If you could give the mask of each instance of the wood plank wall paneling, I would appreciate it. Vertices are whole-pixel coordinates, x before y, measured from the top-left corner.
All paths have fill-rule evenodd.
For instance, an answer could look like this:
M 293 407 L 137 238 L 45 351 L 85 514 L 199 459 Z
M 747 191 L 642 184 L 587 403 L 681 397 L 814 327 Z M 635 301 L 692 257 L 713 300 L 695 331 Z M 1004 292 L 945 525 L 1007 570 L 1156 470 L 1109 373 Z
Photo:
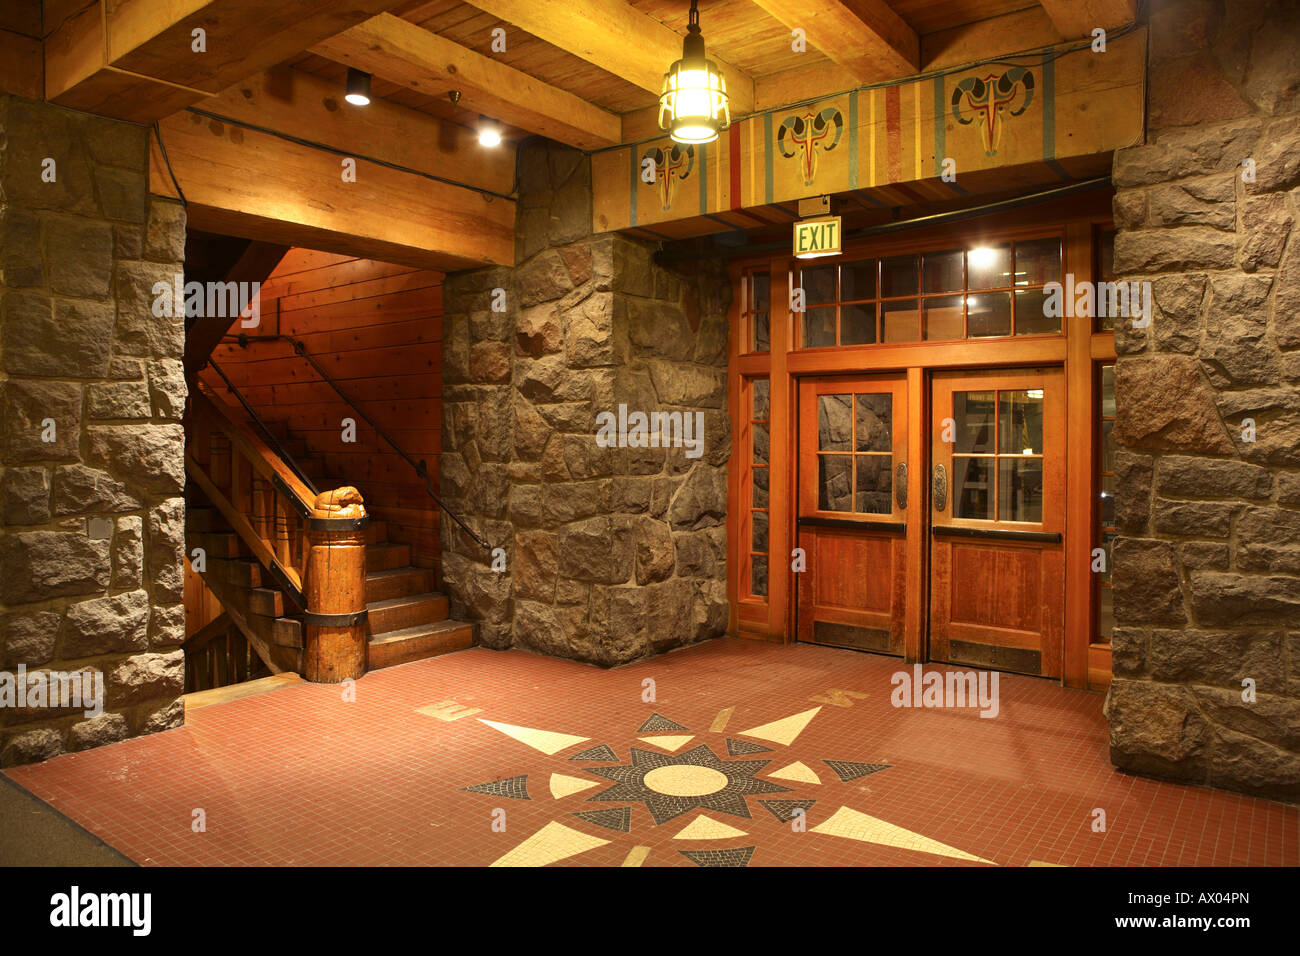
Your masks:
M 184 563 L 183 598 L 185 609 L 185 635 L 187 639 L 192 636 L 223 613 L 224 609 L 219 600 L 208 588 L 199 574 L 194 571 L 187 556 Z
M 261 334 L 293 335 L 342 387 L 413 459 L 427 459 L 436 491 L 441 443 L 441 357 L 442 273 L 297 248 L 291 250 L 261 288 Z M 335 394 L 286 341 L 258 340 L 252 333 L 247 349 L 230 342 L 219 345 L 212 356 L 263 418 L 285 422 L 295 437 L 305 440 L 309 454 L 323 458 L 325 475 L 360 489 L 372 520 L 387 522 L 389 541 L 411 545 L 413 565 L 440 567 L 439 521 L 436 506 L 412 468 Z M 346 416 L 356 419 L 356 442 L 343 443 L 341 422 Z M 221 384 L 209 368 L 203 374 L 205 382 Z

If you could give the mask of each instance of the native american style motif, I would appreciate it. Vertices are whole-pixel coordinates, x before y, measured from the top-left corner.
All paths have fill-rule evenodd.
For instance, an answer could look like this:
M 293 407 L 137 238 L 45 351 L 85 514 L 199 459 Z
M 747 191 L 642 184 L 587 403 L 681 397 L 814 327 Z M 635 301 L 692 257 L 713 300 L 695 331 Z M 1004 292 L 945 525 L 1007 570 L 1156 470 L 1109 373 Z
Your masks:
M 659 185 L 663 211 L 670 211 L 677 182 L 688 178 L 693 170 L 695 159 L 695 149 L 693 145 L 684 145 L 676 144 L 667 149 L 659 147 L 648 150 L 642 158 L 641 168 L 645 169 L 645 159 L 652 159 L 654 163 L 655 177 L 654 182 Z
M 783 158 L 790 159 L 799 153 L 804 186 L 813 185 L 817 170 L 817 158 L 819 150 L 830 152 L 838 144 L 843 132 L 843 116 L 837 108 L 829 107 L 814 114 L 810 111 L 785 117 L 777 134 L 777 146 Z
M 999 76 L 992 74 L 982 77 L 968 77 L 957 84 L 950 101 L 953 118 L 961 125 L 969 125 L 977 120 L 981 121 L 986 156 L 995 156 L 1002 133 L 1004 113 L 1010 107 L 1010 116 L 1015 117 L 1024 113 L 1033 101 L 1035 83 L 1033 74 L 1025 67 L 1012 67 Z M 970 117 L 963 116 L 963 105 L 973 113 Z

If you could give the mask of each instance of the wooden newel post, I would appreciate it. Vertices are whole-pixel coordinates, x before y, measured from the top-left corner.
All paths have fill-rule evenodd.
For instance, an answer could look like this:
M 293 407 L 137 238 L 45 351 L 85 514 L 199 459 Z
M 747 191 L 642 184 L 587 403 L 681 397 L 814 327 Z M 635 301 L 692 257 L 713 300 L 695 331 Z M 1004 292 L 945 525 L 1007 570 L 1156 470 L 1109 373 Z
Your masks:
M 317 495 L 309 525 L 310 552 L 306 561 L 303 590 L 306 602 L 303 674 L 305 680 L 322 683 L 336 683 L 361 677 L 365 673 L 367 662 L 367 630 L 365 591 L 366 564 L 365 531 L 368 521 L 360 493 L 351 486 Z

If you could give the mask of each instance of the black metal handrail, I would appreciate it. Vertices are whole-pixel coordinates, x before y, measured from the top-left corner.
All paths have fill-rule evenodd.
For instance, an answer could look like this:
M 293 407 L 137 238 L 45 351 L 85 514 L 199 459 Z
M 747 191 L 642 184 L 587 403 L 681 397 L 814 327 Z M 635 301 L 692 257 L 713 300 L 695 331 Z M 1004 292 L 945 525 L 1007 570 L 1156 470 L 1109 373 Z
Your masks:
M 252 337 L 244 335 L 235 336 L 241 348 L 255 340 L 282 340 L 290 343 L 295 353 L 304 358 L 316 372 L 339 396 L 348 405 L 415 470 L 416 474 L 424 480 L 426 491 L 442 511 L 486 551 L 492 551 L 492 545 L 477 533 L 447 505 L 434 490 L 425 460 L 416 461 L 342 389 L 334 379 L 316 361 L 306 349 L 302 342 L 288 335 L 278 334 Z
M 271 444 L 276 453 L 314 495 L 318 495 L 319 491 L 311 480 L 273 433 L 216 362 L 209 358 L 208 363 L 224 381 L 229 391 L 235 396 L 249 416 L 261 430 Z M 297 496 L 290 494 L 292 500 Z

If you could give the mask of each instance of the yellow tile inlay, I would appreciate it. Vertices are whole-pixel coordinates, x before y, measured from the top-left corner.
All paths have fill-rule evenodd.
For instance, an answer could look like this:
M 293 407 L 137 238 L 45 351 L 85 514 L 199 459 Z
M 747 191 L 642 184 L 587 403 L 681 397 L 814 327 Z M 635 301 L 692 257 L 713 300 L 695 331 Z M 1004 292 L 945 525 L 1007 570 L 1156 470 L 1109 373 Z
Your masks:
M 475 715 L 482 712 L 482 708 L 470 708 L 451 699 L 437 703 L 424 706 L 416 709 L 418 713 L 434 717 L 443 721 L 449 722 Z
M 724 731 L 735 709 L 735 706 L 722 709 L 715 718 L 709 730 L 714 733 L 720 733 Z
M 1063 864 L 1058 864 L 1035 860 L 1031 860 L 1028 864 L 1029 867 L 1051 867 L 1068 868 Z
M 670 765 L 656 768 L 646 773 L 643 778 L 645 786 L 654 791 L 668 796 L 685 797 L 697 797 L 715 793 L 725 788 L 728 783 L 728 777 L 720 771 L 708 767 L 689 765 Z
M 593 788 L 600 785 L 596 782 L 552 772 L 549 782 L 550 790 L 553 797 L 558 799 Z
M 727 839 L 746 836 L 745 832 L 704 815 L 700 815 L 672 838 L 682 840 L 714 840 Z
M 811 720 L 820 710 L 821 706 L 741 732 L 742 736 L 752 737 L 788 746 L 794 741 Z
M 630 851 L 620 867 L 640 867 L 648 856 L 651 848 L 647 846 L 635 846 Z
M 775 778 L 813 784 L 820 784 L 820 780 L 814 771 L 802 762 L 795 762 L 787 766 L 771 772 L 766 775 Z
M 693 735 L 659 735 L 653 736 L 639 737 L 641 741 L 671 752 L 675 752 L 679 750 L 687 743 L 694 739 Z
M 589 738 L 542 730 L 522 727 L 489 720 L 482 718 L 477 718 L 483 723 L 549 756 L 574 745 L 589 740 Z
M 610 841 L 587 835 L 553 821 L 490 865 L 494 867 L 517 867 L 544 866 L 610 843 Z
M 993 862 L 967 853 L 903 828 L 844 806 L 841 806 L 830 818 L 813 828 L 810 832 L 828 835 L 965 860 L 989 863 Z

